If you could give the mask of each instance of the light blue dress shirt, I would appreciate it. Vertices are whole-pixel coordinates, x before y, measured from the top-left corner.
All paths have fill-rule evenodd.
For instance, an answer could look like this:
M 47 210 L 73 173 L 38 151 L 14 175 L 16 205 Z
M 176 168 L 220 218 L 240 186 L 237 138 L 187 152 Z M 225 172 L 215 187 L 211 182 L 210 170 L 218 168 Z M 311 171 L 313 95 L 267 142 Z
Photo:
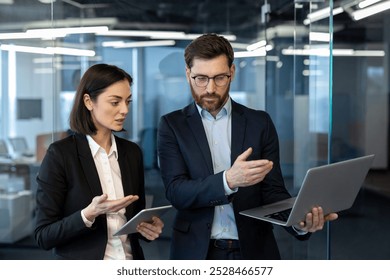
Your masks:
M 229 195 L 238 190 L 232 190 L 228 187 L 226 179 L 226 170 L 231 167 L 231 100 L 229 98 L 224 107 L 220 111 L 215 118 L 208 112 L 197 105 L 198 110 L 200 114 L 210 149 L 213 163 L 214 174 L 224 171 L 223 175 L 223 179 L 225 194 Z M 213 239 L 238 239 L 237 229 L 232 205 L 230 202 L 229 204 L 221 205 L 215 207 L 214 218 L 212 226 L 211 237 Z
M 223 181 L 226 196 L 238 191 L 238 188 L 233 190 L 229 188 L 226 179 L 226 172 L 231 166 L 231 101 L 230 97 L 224 106 L 215 118 L 208 112 L 197 105 L 198 110 L 200 114 L 210 149 L 213 163 L 214 174 L 224 171 L 223 176 Z M 215 207 L 214 218 L 212 226 L 211 237 L 213 239 L 238 239 L 237 229 L 232 204 L 231 203 Z M 293 226 L 293 228 L 300 236 L 308 233 Z

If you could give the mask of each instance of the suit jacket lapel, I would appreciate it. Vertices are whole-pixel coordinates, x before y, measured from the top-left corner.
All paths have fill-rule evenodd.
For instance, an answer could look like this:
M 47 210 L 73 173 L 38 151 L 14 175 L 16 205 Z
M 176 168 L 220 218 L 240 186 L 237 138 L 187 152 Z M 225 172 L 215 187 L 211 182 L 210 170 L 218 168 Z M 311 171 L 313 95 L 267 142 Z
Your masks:
M 97 171 L 86 137 L 84 135 L 76 134 L 74 135 L 77 147 L 79 157 L 80 161 L 85 177 L 92 192 L 93 196 L 102 195 L 102 189 Z
M 187 118 L 187 122 L 198 144 L 198 146 L 205 160 L 206 165 L 211 175 L 214 173 L 212 161 L 211 154 L 207 139 L 199 112 L 197 110 L 195 103 L 193 103 L 185 108 L 184 107 L 184 112 Z
M 133 169 L 130 166 L 130 160 L 132 160 L 128 158 L 126 154 L 127 153 L 126 149 L 122 146 L 122 142 L 117 140 L 117 138 L 116 137 L 116 142 L 118 154 L 118 162 L 121 172 L 122 183 L 124 192 L 124 196 L 131 195 L 129 194 L 134 194 L 133 186 L 129 185 L 132 181 L 130 179 L 130 172 L 126 172 Z
M 231 165 L 232 165 L 238 156 L 243 152 L 243 148 L 246 129 L 246 119 L 243 114 L 243 112 L 239 106 L 232 99 L 232 128 L 231 135 L 232 133 L 231 140 Z

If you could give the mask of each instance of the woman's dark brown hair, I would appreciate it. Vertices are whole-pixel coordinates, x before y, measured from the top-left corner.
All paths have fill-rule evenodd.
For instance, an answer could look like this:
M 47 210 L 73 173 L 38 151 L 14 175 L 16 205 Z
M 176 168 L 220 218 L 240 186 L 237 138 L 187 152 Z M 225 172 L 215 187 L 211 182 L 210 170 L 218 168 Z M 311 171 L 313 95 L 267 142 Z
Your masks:
M 78 86 L 72 109 L 70 115 L 70 128 L 72 131 L 86 135 L 95 135 L 97 130 L 95 126 L 90 112 L 84 104 L 84 94 L 88 94 L 93 102 L 95 102 L 100 94 L 108 87 L 117 82 L 127 80 L 131 86 L 132 85 L 133 79 L 127 72 L 114 65 L 102 64 L 95 64 L 88 69 L 84 74 Z
M 233 63 L 234 57 L 234 52 L 232 47 L 229 41 L 225 37 L 215 34 L 211 33 L 209 34 L 205 34 L 199 37 L 194 40 L 186 47 L 184 55 L 185 61 L 188 68 L 192 68 L 194 58 L 208 59 L 212 59 L 217 57 L 221 55 L 226 55 L 228 62 L 228 66 L 231 67 Z

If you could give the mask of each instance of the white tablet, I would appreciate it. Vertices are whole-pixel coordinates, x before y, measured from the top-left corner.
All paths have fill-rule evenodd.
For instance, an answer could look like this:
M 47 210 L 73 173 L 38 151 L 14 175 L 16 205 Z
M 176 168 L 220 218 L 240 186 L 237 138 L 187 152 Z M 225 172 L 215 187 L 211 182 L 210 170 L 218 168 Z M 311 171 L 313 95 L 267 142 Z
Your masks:
M 163 206 L 145 209 L 142 210 L 125 224 L 113 235 L 116 236 L 133 233 L 137 232 L 136 228 L 139 223 L 144 222 L 151 222 L 153 217 L 155 216 L 160 218 L 165 213 L 172 208 L 172 205 L 166 205 L 168 206 Z

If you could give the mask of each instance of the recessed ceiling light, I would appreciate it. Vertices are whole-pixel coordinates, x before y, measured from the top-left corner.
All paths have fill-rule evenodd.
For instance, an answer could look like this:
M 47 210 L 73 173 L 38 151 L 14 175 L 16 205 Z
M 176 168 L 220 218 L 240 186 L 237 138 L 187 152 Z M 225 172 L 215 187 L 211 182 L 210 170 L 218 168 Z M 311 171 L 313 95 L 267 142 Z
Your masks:
M 57 0 L 37 0 L 40 2 L 45 4 L 49 4 L 56 1 Z

